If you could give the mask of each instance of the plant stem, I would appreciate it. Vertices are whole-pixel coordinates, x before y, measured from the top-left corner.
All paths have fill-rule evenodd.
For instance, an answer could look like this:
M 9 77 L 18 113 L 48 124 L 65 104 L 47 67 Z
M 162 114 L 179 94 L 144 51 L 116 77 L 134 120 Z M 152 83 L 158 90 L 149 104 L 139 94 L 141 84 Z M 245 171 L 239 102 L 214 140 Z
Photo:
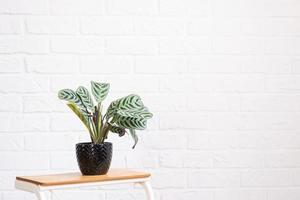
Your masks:
M 91 114 L 88 110 L 86 106 L 84 104 L 80 96 L 78 95 L 77 95 L 80 100 L 82 104 L 85 109 L 85 110 L 88 115 L 88 123 L 90 127 L 90 122 L 92 125 L 92 129 L 89 127 L 90 135 L 90 139 L 91 137 L 92 142 L 95 142 L 97 138 L 96 133 L 97 135 L 97 132 L 94 127 L 93 119 L 93 115 L 91 115 Z M 90 118 L 91 116 L 91 120 Z
M 106 138 L 107 140 L 107 137 L 112 125 L 110 123 L 106 122 L 105 125 L 105 127 L 103 131 L 104 133 L 103 137 L 103 141 L 102 141 L 103 143 Z
M 99 137 L 101 135 L 102 125 L 103 127 L 102 114 L 102 108 L 101 103 L 98 103 L 98 107 L 95 107 L 96 113 L 97 111 L 96 122 L 96 126 Z

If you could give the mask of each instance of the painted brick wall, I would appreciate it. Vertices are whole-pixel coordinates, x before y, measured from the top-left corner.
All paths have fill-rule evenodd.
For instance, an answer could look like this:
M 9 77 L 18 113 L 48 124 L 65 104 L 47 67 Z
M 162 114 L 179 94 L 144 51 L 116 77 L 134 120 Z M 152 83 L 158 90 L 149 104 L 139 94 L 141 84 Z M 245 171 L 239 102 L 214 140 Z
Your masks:
M 130 149 L 132 142 L 129 137 L 121 138 L 111 135 L 109 140 L 114 142 L 113 167 L 143 168 L 153 172 L 153 184 L 157 200 L 300 200 L 300 1 L 288 0 L 97 0 L 0 0 L 0 200 L 32 200 L 35 196 L 14 190 L 13 179 L 17 175 L 68 171 L 77 170 L 74 149 L 75 142 L 88 141 L 88 135 L 79 121 L 57 97 L 57 90 L 65 87 L 74 88 L 81 84 L 88 86 L 90 80 L 106 81 L 111 83 L 111 91 L 106 106 L 111 100 L 129 93 L 137 93 L 142 96 L 146 104 L 154 114 L 147 131 L 139 132 L 140 142 L 134 151 Z M 51 199 L 77 200 L 89 198 L 89 200 L 131 200 L 144 199 L 140 188 L 129 186 L 106 187 L 106 191 L 92 190 L 55 192 Z

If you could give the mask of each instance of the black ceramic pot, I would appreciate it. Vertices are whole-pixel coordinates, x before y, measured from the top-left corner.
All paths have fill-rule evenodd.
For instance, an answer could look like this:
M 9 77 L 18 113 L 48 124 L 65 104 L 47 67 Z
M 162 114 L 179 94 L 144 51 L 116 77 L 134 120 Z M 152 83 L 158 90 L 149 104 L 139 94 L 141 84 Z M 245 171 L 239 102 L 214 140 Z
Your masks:
M 88 143 L 80 143 L 76 144 L 76 151 L 77 161 L 82 175 L 99 175 L 106 174 L 108 171 L 110 166 L 112 155 L 112 143 L 106 142 L 100 144 Z

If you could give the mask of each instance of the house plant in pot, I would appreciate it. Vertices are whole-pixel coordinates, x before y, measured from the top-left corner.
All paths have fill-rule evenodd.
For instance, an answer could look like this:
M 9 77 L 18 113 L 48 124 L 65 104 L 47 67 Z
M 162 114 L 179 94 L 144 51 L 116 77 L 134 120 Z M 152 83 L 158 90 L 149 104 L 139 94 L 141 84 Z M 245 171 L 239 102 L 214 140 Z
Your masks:
M 76 91 L 69 89 L 63 89 L 58 92 L 59 99 L 67 101 L 67 105 L 77 116 L 82 122 L 90 134 L 91 142 L 81 143 L 76 144 L 76 151 L 77 159 L 80 170 L 83 175 L 97 175 L 106 174 L 109 169 L 112 156 L 112 143 L 105 142 L 110 132 L 117 134 L 121 137 L 128 133 L 131 135 L 134 140 L 134 148 L 138 140 L 136 133 L 136 130 L 142 130 L 146 128 L 147 120 L 153 116 L 144 105 L 141 99 L 138 95 L 132 94 L 116 100 L 111 103 L 105 113 L 103 111 L 103 101 L 108 94 L 110 85 L 107 83 L 100 83 L 91 81 L 91 89 L 95 102 L 93 100 L 87 88 L 79 86 Z

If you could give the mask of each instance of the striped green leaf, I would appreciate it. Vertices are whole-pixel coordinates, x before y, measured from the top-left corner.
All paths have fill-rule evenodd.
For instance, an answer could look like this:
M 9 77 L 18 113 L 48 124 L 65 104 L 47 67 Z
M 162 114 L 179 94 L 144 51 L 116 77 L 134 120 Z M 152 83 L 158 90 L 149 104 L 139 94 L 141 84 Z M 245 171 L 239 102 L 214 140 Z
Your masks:
M 124 136 L 126 131 L 124 130 L 126 129 L 117 126 L 111 125 L 110 127 L 110 131 L 114 133 L 117 133 L 120 137 Z
M 147 124 L 147 119 L 142 119 L 130 117 L 118 116 L 116 117 L 115 118 L 115 123 L 119 126 L 126 129 L 131 129 L 144 130 L 146 128 Z
M 75 91 L 74 91 L 70 89 L 63 89 L 59 91 L 58 94 L 59 99 L 68 101 L 69 102 L 73 102 L 77 106 L 79 107 L 81 111 L 86 112 L 86 108 L 79 97 L 78 96 Z
M 138 141 L 138 136 L 137 138 L 136 131 L 133 129 L 129 129 L 129 132 L 134 141 L 134 145 L 133 145 L 132 149 L 134 149 Z
M 115 101 L 111 103 L 107 110 L 106 116 L 107 120 L 112 117 L 113 117 L 117 110 L 116 107 L 117 109 L 117 101 Z
M 137 95 L 132 94 L 125 97 L 119 99 L 111 103 L 111 104 L 108 109 L 107 115 L 107 119 L 112 117 L 114 122 L 119 126 L 123 128 L 130 129 L 135 129 L 142 130 L 146 128 L 147 123 L 147 119 L 151 118 L 153 116 L 144 105 L 141 99 L 138 95 Z
M 124 109 L 128 110 L 133 109 L 138 109 L 144 107 L 143 103 L 141 99 L 138 95 L 132 94 L 130 95 L 129 95 L 118 100 L 117 107 L 119 109 Z
M 108 109 L 107 114 L 107 118 L 113 117 L 119 110 L 139 110 L 144 108 L 143 102 L 142 102 L 141 98 L 137 95 L 132 94 L 116 100 L 111 103 Z
M 89 92 L 85 87 L 81 86 L 76 90 L 77 95 L 81 98 L 81 100 L 85 107 L 92 111 L 93 109 L 94 111 L 94 105 L 91 97 Z
M 149 119 L 153 117 L 152 112 L 151 114 L 145 106 L 144 108 L 143 108 L 139 110 L 119 110 L 118 109 L 117 114 L 120 115 L 124 117 L 129 117 L 141 119 Z
M 93 94 L 95 98 L 98 103 L 102 102 L 106 97 L 109 91 L 109 88 L 111 86 L 107 83 L 100 83 L 92 81 L 91 82 L 91 86 L 92 94 Z

